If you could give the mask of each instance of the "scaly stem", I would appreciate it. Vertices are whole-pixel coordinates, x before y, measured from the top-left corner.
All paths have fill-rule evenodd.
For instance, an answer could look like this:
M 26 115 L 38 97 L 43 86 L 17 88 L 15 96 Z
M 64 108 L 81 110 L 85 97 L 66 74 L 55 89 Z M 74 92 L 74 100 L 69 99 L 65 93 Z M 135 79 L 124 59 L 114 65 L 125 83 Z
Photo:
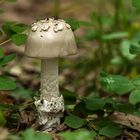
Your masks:
M 63 96 L 59 94 L 58 76 L 58 59 L 56 58 L 52 58 L 54 59 L 45 59 L 41 60 L 41 95 L 40 99 L 35 101 L 35 105 L 37 109 L 39 116 L 38 121 L 39 125 L 43 126 L 42 130 L 49 131 L 50 131 L 54 128 L 57 128 L 60 124 L 60 119 L 63 115 L 64 109 L 64 103 Z
M 41 60 L 41 95 L 42 99 L 49 100 L 51 100 L 52 97 L 59 97 L 59 89 L 58 82 L 59 84 L 58 79 L 58 59 L 56 58 L 52 58 L 54 59 L 45 59 Z

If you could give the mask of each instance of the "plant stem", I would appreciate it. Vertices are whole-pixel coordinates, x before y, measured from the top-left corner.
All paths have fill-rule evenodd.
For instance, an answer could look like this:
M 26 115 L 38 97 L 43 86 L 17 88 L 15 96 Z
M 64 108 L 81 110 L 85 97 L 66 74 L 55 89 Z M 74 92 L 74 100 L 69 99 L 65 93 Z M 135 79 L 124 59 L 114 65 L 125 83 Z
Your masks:
M 12 40 L 10 39 L 6 40 L 5 41 L 0 43 L 0 47 L 1 46 L 5 44 L 10 42 Z
M 54 15 L 57 17 L 59 17 L 60 13 L 60 0 L 55 0 L 54 5 Z
M 104 33 L 103 22 L 102 23 L 103 14 L 103 10 L 104 10 L 102 5 L 105 5 L 104 0 L 99 0 L 98 5 L 98 10 L 99 8 L 98 15 L 98 20 L 97 18 L 98 22 L 99 28 L 98 26 L 99 30 L 98 28 L 100 34 L 99 43 L 99 51 L 98 49 L 99 53 L 98 51 L 98 56 L 100 60 L 99 60 L 101 65 L 103 65 L 102 58 L 103 55 L 104 57 L 104 42 L 103 42 L 101 37 Z

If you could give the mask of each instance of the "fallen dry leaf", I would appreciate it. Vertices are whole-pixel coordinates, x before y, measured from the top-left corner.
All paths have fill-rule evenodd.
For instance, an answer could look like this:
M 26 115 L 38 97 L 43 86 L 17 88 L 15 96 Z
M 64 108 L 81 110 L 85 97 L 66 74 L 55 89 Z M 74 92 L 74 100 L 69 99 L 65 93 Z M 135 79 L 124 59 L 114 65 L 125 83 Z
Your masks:
M 117 123 L 128 127 L 138 131 L 140 132 L 140 117 L 129 114 L 126 114 L 122 112 L 114 112 L 111 116 L 112 120 Z

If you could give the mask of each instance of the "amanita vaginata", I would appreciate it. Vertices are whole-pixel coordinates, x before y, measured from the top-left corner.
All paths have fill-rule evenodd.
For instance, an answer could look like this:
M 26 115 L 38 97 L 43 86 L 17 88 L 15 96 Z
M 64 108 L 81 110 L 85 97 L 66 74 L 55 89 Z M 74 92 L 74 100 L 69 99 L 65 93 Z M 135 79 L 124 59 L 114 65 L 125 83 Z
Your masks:
M 37 58 L 41 59 L 41 86 L 40 93 L 41 91 L 40 99 L 36 100 L 34 103 L 38 112 L 38 119 L 39 125 L 43 126 L 43 129 L 48 131 L 54 129 L 52 128 L 58 127 L 60 123 L 60 119 L 63 115 L 64 109 L 64 102 L 63 97 L 59 92 L 58 68 L 58 58 L 76 54 L 77 50 L 77 48 L 74 36 L 72 31 L 70 25 L 65 22 L 64 20 L 60 19 L 48 18 L 50 19 L 41 20 L 31 25 L 31 29 L 29 30 L 28 35 L 27 43 L 25 49 L 25 55 L 30 57 Z

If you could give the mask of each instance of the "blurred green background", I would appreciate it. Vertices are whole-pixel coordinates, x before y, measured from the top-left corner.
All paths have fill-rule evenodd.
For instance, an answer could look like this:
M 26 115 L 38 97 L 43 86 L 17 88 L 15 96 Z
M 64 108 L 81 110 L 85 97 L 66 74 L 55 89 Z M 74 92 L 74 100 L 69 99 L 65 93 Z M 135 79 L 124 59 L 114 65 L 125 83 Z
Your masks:
M 139 14 L 132 5 L 132 0 L 123 1 L 125 0 L 58 0 L 20 0 L 13 2 L 16 0 L 7 0 L 7 3 L 2 0 L 0 1 L 2 12 L 0 17 L 1 25 L 5 21 L 15 21 L 19 23 L 23 23 L 29 25 L 36 20 L 48 17 L 57 16 L 61 18 L 66 19 L 71 25 L 74 31 L 77 41 L 77 45 L 79 49 L 77 55 L 72 57 L 60 60 L 60 85 L 77 93 L 82 95 L 89 94 L 95 90 L 100 88 L 97 81 L 100 71 L 104 70 L 111 73 L 127 75 L 125 76 L 132 77 L 137 76 L 139 69 L 139 61 L 138 56 L 133 55 L 129 53 L 129 48 L 132 40 L 139 36 L 140 25 L 139 24 Z M 6 47 L 2 47 L 9 53 L 9 51 L 18 52 L 18 57 L 13 65 L 9 65 L 5 68 L 8 73 L 16 74 L 24 85 L 29 85 L 28 82 L 30 83 L 30 87 L 38 86 L 39 77 L 32 73 L 32 77 L 27 71 L 34 71 L 39 73 L 39 64 L 38 60 L 29 59 L 24 56 L 24 45 L 16 48 L 14 44 L 5 43 Z M 0 39 L 3 43 L 8 37 L 3 35 Z M 24 76 L 24 72 L 26 73 Z

